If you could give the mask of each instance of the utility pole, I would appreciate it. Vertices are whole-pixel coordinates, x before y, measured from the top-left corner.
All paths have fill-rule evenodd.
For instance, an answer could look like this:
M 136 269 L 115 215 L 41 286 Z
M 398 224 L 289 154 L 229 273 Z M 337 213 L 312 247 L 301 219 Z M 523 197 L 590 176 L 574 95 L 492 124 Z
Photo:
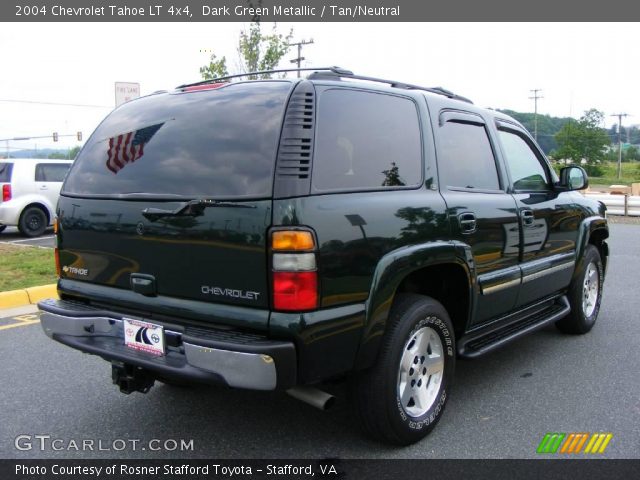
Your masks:
M 621 142 L 622 134 L 622 130 L 621 132 L 622 124 L 621 126 L 622 117 L 626 117 L 629 115 L 626 113 L 620 113 L 616 114 L 613 114 L 609 116 L 618 117 L 618 136 L 619 150 L 618 161 L 617 178 L 620 179 L 621 177 L 622 150 L 622 140 Z
M 312 44 L 314 43 L 313 39 L 309 39 L 311 40 L 302 40 L 299 42 L 287 44 L 290 46 L 297 46 L 298 53 L 297 57 L 291 60 L 290 59 L 290 63 L 294 63 L 297 64 L 298 70 L 301 66 L 301 61 L 306 59 L 305 58 L 301 56 L 302 50 L 302 46 L 305 45 Z M 297 77 L 300 78 L 300 71 L 297 72 Z
M 530 92 L 532 92 L 534 96 L 530 96 L 529 99 L 533 99 L 534 101 L 534 137 L 537 143 L 537 107 L 538 99 L 545 98 L 537 94 L 543 90 L 539 89 L 531 89 Z

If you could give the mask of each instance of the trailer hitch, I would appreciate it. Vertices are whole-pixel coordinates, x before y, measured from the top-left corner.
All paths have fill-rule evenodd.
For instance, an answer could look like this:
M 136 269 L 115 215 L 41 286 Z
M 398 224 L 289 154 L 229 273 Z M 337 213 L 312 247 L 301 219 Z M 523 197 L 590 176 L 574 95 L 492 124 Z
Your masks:
M 147 393 L 154 384 L 155 378 L 147 371 L 141 368 L 119 362 L 112 362 L 112 377 L 113 383 L 119 387 L 121 393 L 128 394 L 137 391 L 143 393 Z

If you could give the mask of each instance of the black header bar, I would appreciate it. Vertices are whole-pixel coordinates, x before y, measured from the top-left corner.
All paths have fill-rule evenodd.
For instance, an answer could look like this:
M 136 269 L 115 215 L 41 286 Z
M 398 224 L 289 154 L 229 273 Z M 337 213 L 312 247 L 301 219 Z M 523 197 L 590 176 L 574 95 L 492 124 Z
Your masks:
M 640 20 L 640 2 L 629 0 L 580 0 L 460 0 L 454 1 L 428 0 L 196 0 L 15 0 L 0 2 L 0 21 L 23 22 L 249 22 L 258 18 L 265 22 L 387 22 L 472 21 L 635 21 Z

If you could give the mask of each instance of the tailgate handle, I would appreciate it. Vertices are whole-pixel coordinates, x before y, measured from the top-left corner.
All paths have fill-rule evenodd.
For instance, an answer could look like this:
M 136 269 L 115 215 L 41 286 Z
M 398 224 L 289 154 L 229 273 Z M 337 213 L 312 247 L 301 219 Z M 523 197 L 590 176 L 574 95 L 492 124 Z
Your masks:
M 157 296 L 156 281 L 154 276 L 146 274 L 142 274 L 132 273 L 130 279 L 131 289 L 135 292 L 147 296 Z

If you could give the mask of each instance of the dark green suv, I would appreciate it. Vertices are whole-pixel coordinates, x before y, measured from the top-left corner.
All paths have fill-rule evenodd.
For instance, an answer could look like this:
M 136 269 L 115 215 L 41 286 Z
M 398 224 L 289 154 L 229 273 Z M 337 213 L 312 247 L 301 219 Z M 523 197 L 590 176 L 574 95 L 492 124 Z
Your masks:
M 113 382 L 125 393 L 148 390 L 155 382 L 203 382 L 260 390 L 282 389 L 321 408 L 333 398 L 314 386 L 326 380 L 347 378 L 357 416 L 368 434 L 396 444 L 409 444 L 425 436 L 441 417 L 448 398 L 457 357 L 477 357 L 551 322 L 567 333 L 587 333 L 598 316 L 608 252 L 605 207 L 574 191 L 587 187 L 585 172 L 575 165 L 562 169 L 559 179 L 532 138 L 520 124 L 504 114 L 480 108 L 449 91 L 360 76 L 338 68 L 316 69 L 306 79 L 242 81 L 228 78 L 184 86 L 131 101 L 114 110 L 91 135 L 65 181 L 57 210 L 58 299 L 41 302 L 42 326 L 51 339 L 111 361 Z

